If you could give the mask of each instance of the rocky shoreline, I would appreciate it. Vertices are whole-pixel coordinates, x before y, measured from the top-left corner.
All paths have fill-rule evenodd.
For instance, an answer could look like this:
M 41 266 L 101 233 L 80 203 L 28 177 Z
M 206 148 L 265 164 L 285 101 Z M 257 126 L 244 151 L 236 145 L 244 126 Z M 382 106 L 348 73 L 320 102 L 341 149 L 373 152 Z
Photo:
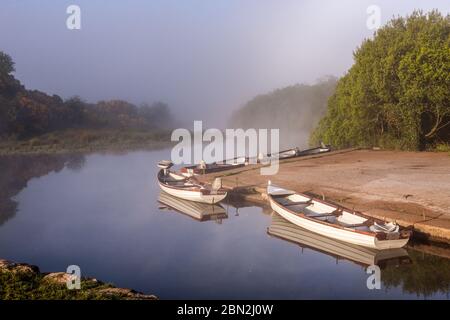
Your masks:
M 0 300 L 16 300 L 20 299 L 41 300 L 154 300 L 159 299 L 154 295 L 149 295 L 141 293 L 131 289 L 117 288 L 111 284 L 105 283 L 93 278 L 81 278 L 81 289 L 75 289 L 69 290 L 65 284 L 70 280 L 72 276 L 64 272 L 42 273 L 37 266 L 24 263 L 17 263 L 6 260 L 0 259 Z

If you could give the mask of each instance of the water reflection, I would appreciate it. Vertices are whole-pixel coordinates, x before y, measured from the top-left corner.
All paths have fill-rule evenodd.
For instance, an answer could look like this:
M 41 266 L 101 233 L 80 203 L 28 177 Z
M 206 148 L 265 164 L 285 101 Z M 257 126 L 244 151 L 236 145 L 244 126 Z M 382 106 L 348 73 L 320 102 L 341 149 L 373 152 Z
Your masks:
M 345 259 L 366 267 L 370 265 L 378 265 L 382 270 L 389 266 L 397 266 L 403 264 L 408 264 L 411 262 L 405 249 L 375 250 L 338 241 L 322 236 L 299 227 L 286 220 L 274 212 L 271 223 L 267 230 L 268 234 L 297 244 L 302 248 L 308 248 L 334 257 L 337 261 L 340 259 Z
M 382 271 L 381 276 L 383 287 L 387 290 L 400 287 L 404 293 L 415 294 L 419 297 L 430 297 L 436 294 L 443 294 L 449 299 L 450 285 L 450 249 L 445 246 L 439 248 L 412 242 L 408 245 L 407 249 L 395 249 L 378 251 L 337 241 L 311 232 L 295 225 L 273 212 L 271 224 L 266 230 L 269 235 L 297 244 L 302 248 L 307 248 L 334 257 L 338 261 L 344 259 L 365 267 L 372 265 L 378 265 Z M 434 255 L 426 252 L 432 250 Z M 441 256 L 435 254 L 440 252 Z
M 236 213 L 237 214 L 234 215 L 239 216 L 239 211 L 240 209 L 249 208 L 258 208 L 260 212 L 266 215 L 270 216 L 273 212 L 270 206 L 264 204 L 259 201 L 257 202 L 253 202 L 249 201 L 242 197 L 234 193 L 233 194 L 229 194 L 221 203 L 226 206 L 228 207 L 229 206 L 233 207 Z
M 430 297 L 438 293 L 445 295 L 447 299 L 449 298 L 450 286 L 450 259 L 426 253 L 424 248 L 417 250 L 414 245 L 407 251 L 412 262 L 411 266 L 399 266 L 398 268 L 385 270 L 382 274 L 382 281 L 384 286 L 388 289 L 396 287 L 401 287 L 404 293 L 416 294 L 419 297 Z M 448 256 L 449 249 L 443 249 Z
M 164 205 L 159 209 L 169 209 L 169 210 L 181 213 L 201 222 L 213 220 L 220 224 L 222 220 L 228 218 L 227 212 L 221 205 L 217 204 L 213 205 L 209 204 L 190 201 L 184 200 L 170 195 L 165 192 L 161 191 L 161 192 L 158 198 L 158 202 Z
M 297 229 L 295 225 L 287 224 L 267 206 L 258 207 L 251 203 L 230 198 L 219 206 L 196 204 L 161 194 L 155 179 L 158 170 L 154 164 L 170 155 L 170 150 L 138 152 L 117 155 L 56 155 L 0 157 L 0 242 L 0 258 L 37 264 L 45 271 L 63 270 L 70 264 L 80 265 L 86 274 L 121 286 L 156 294 L 162 298 L 298 299 L 335 298 L 446 298 L 450 288 L 450 249 L 413 243 L 405 250 L 394 252 L 376 252 L 330 241 Z M 382 269 L 382 290 L 368 290 L 366 286 L 367 274 L 363 268 L 370 264 L 378 264 Z M 307 249 L 301 254 L 298 246 Z
M 52 172 L 59 172 L 65 167 L 75 171 L 79 170 L 85 165 L 85 159 L 84 155 L 78 154 L 72 154 L 68 155 L 22 155 L 0 156 L 0 226 L 13 217 L 17 210 L 17 202 L 13 200 L 14 196 L 27 186 L 28 181 L 34 178 L 44 176 Z

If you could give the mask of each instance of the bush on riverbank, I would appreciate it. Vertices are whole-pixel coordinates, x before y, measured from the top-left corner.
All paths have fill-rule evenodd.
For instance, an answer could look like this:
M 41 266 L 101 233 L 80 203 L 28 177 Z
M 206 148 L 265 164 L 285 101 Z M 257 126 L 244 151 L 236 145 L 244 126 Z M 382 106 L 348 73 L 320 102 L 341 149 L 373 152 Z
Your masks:
M 449 152 L 450 154 L 450 143 L 440 143 L 435 146 L 435 151 L 440 152 Z
M 269 93 L 256 96 L 242 107 L 234 112 L 229 122 L 230 128 L 267 128 L 280 129 L 280 148 L 286 148 L 294 146 L 298 146 L 306 142 L 309 135 L 325 112 L 327 107 L 327 101 L 334 91 L 336 85 L 337 79 L 333 77 L 327 77 L 312 85 L 300 84 L 275 90 Z
M 376 32 L 375 37 L 364 41 L 354 54 L 355 63 L 343 78 L 339 80 L 335 92 L 329 100 L 327 112 L 311 136 L 310 143 L 315 146 L 320 140 L 340 148 L 355 146 L 379 146 L 392 149 L 423 150 L 440 143 L 450 141 L 450 15 L 443 16 L 437 10 L 427 14 L 416 12 L 405 18 L 395 18 Z

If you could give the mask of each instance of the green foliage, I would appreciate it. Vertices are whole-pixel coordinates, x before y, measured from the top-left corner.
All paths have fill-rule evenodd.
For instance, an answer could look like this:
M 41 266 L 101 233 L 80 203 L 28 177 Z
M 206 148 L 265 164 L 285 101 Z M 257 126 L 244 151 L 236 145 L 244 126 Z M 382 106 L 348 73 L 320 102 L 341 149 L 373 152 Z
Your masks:
M 103 289 L 112 288 L 112 285 L 85 279 L 81 282 L 81 290 L 68 290 L 65 285 L 56 284 L 43 280 L 43 274 L 24 272 L 0 272 L 0 300 L 76 300 L 107 299 L 120 299 L 120 296 L 115 297 L 111 295 L 106 296 L 99 291 Z
M 248 102 L 233 114 L 229 125 L 235 128 L 271 128 L 280 129 L 281 147 L 297 146 L 303 143 L 319 120 L 324 115 L 327 105 L 327 101 L 333 92 L 336 84 L 336 79 L 331 77 L 322 80 L 313 85 L 307 85 L 301 84 L 279 89 L 267 94 L 257 96 Z
M 68 279 L 66 274 L 61 272 L 50 274 L 41 273 L 38 267 L 26 264 L 18 264 L 9 262 L 4 260 L 0 262 L 0 300 L 92 300 L 153 300 L 158 298 L 152 295 L 144 295 L 133 290 L 114 287 L 112 284 L 106 284 L 95 279 L 85 278 L 81 278 L 80 289 L 68 289 L 66 283 Z
M 429 297 L 437 293 L 447 294 L 450 290 L 450 259 L 439 257 L 412 250 L 411 249 L 408 253 L 412 261 L 411 265 L 400 265 L 399 267 L 387 268 L 382 271 L 381 275 L 381 279 L 386 289 L 397 287 L 401 287 L 403 292 L 415 294 L 419 296 Z
M 440 152 L 449 152 L 450 154 L 450 143 L 440 143 L 435 146 L 435 151 Z
M 11 57 L 8 55 L 0 51 L 0 76 L 4 75 L 8 75 L 11 73 L 15 71 L 14 64 L 14 63 Z
M 417 11 L 405 18 L 396 18 L 377 31 L 374 38 L 366 40 L 354 54 L 355 63 L 344 77 L 339 80 L 334 95 L 329 99 L 327 113 L 320 121 L 310 138 L 310 143 L 314 144 L 321 140 L 337 147 L 380 145 L 386 147 L 413 150 L 421 149 L 440 140 L 450 141 L 450 16 L 442 16 L 437 10 L 427 14 Z
M 147 129 L 166 128 L 173 125 L 173 119 L 167 104 L 160 102 L 153 103 L 152 105 L 144 104 L 139 107 L 122 100 L 112 100 L 108 101 L 99 101 L 97 104 L 86 110 L 88 121 L 93 127 L 122 128 Z

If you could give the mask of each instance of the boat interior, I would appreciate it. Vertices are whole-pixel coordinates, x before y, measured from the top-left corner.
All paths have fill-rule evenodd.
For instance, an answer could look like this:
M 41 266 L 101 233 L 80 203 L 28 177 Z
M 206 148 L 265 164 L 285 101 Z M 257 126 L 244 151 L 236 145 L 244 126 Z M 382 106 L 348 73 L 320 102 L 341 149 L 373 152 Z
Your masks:
M 245 164 L 248 160 L 248 158 L 244 157 L 241 157 L 233 159 L 216 162 L 214 162 L 213 165 L 220 166 L 234 166 L 241 165 Z
M 348 228 L 364 231 L 371 231 L 370 227 L 374 224 L 373 220 L 357 215 L 345 209 L 329 205 L 318 201 L 305 195 L 295 194 L 291 194 L 289 195 L 272 195 L 272 197 L 277 203 L 298 214 L 303 214 L 307 217 L 320 221 L 338 225 Z
M 180 174 L 175 173 L 165 169 L 160 171 L 158 174 L 158 178 L 160 182 L 180 189 L 194 189 L 192 188 L 199 189 L 203 192 L 207 192 L 212 195 L 213 194 L 223 194 L 227 192 L 222 189 L 222 183 L 220 178 L 216 178 L 211 185 L 204 184 L 200 182 L 198 182 L 195 178 L 191 177 L 186 177 Z
M 158 178 L 162 183 L 181 188 L 183 188 L 202 187 L 199 183 L 195 183 L 192 179 L 186 178 L 187 177 L 172 172 L 167 170 L 166 171 L 162 170 L 158 173 Z

